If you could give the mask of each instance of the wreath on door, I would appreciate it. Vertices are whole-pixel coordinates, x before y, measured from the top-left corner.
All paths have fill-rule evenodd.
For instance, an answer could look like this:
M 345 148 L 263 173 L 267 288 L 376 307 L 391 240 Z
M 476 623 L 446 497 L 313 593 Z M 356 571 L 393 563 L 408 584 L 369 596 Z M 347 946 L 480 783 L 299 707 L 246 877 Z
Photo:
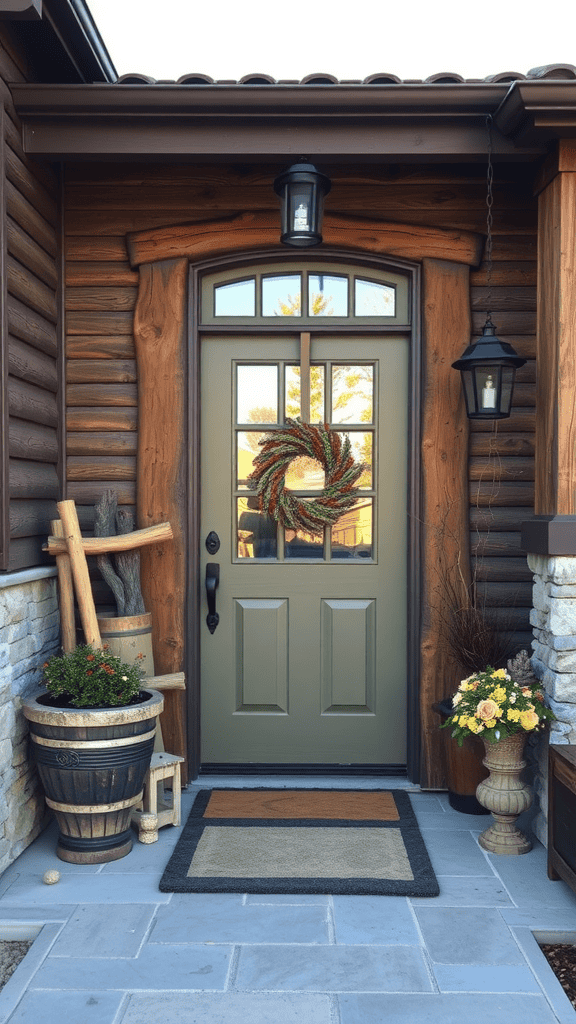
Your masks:
M 259 500 L 259 509 L 286 527 L 312 534 L 321 533 L 324 527 L 333 525 L 354 505 L 358 492 L 356 484 L 366 467 L 354 459 L 349 436 L 330 429 L 327 424 L 311 425 L 296 419 L 288 419 L 285 427 L 268 434 L 260 442 L 261 450 L 254 459 L 254 467 L 247 484 L 256 490 Z M 321 465 L 325 473 L 325 487 L 317 497 L 306 499 L 295 496 L 284 484 L 289 463 L 301 456 L 312 458 Z

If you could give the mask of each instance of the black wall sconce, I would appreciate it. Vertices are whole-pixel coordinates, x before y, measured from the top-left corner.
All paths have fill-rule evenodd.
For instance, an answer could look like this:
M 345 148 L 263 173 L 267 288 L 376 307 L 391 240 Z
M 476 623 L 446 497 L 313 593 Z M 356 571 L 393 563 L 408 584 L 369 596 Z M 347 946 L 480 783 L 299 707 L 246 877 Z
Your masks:
M 281 243 L 295 247 L 310 247 L 322 243 L 321 231 L 324 199 L 331 187 L 330 180 L 303 157 L 300 162 L 294 164 L 276 178 L 274 182 L 274 190 L 279 195 L 281 204 Z

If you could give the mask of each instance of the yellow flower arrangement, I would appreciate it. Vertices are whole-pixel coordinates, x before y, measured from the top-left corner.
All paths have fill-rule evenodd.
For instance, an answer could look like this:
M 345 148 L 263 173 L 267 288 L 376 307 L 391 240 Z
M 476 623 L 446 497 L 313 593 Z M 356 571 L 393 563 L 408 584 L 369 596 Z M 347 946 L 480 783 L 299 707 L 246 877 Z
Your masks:
M 493 670 L 489 665 L 486 670 L 468 677 L 460 683 L 452 702 L 454 712 L 441 727 L 450 727 L 460 747 L 467 735 L 478 735 L 492 743 L 500 739 L 521 732 L 534 732 L 542 729 L 555 717 L 550 708 L 546 706 L 543 693 L 537 684 L 530 686 L 516 682 L 505 669 Z

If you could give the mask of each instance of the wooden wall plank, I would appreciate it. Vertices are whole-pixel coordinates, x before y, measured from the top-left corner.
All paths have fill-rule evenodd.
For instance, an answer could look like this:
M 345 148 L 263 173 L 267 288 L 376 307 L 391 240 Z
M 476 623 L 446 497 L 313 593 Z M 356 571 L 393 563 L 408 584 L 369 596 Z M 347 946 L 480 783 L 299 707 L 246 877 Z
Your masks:
M 8 252 L 47 285 L 55 291 L 58 285 L 58 277 L 54 259 L 45 252 L 31 237 L 26 234 L 12 218 L 6 217 L 6 223 Z
M 471 287 L 471 308 L 475 311 L 479 310 L 485 313 L 488 308 L 488 301 L 490 298 L 490 310 L 495 314 L 501 311 L 536 311 L 536 292 L 533 287 L 521 286 L 514 286 L 498 287 L 493 285 L 490 289 L 483 286 Z
M 532 582 L 533 575 L 527 563 L 526 557 L 512 558 L 496 558 L 484 557 L 476 562 L 474 568 L 477 581 L 509 582 L 511 577 L 517 582 Z
M 490 455 L 509 456 L 534 456 L 534 433 L 507 433 L 489 434 L 471 433 L 469 450 L 471 456 L 486 456 Z
M 67 408 L 66 421 L 68 431 L 134 431 L 137 427 L 137 409 L 135 404 L 131 407 L 104 407 L 100 408 L 92 406 L 73 408 Z
M 534 484 L 530 482 L 516 482 L 500 481 L 495 483 L 491 482 L 471 481 L 470 486 L 470 505 L 479 507 L 504 506 L 510 507 L 519 506 L 533 506 L 534 498 Z
M 496 287 L 519 286 L 536 288 L 537 279 L 536 266 L 534 260 L 509 260 L 501 263 L 496 262 L 492 264 L 491 273 L 492 285 Z M 471 288 L 487 285 L 487 265 L 484 261 L 479 268 L 472 271 L 470 278 Z
M 69 335 L 123 335 L 132 334 L 133 328 L 133 313 L 124 311 L 108 312 L 73 311 L 66 314 L 66 330 Z
M 137 288 L 125 286 L 117 287 L 100 286 L 98 287 L 80 287 L 68 288 L 66 292 L 66 309 L 72 311 L 104 311 L 108 312 L 121 311 L 133 311 L 135 304 L 137 292 Z
M 57 335 L 55 326 L 39 314 L 14 297 L 9 296 L 8 303 L 8 327 L 11 333 L 39 350 L 55 357 L 58 351 Z
M 137 379 L 135 360 L 93 359 L 74 359 L 67 362 L 66 379 L 69 384 L 82 383 L 135 383 Z
M 518 557 L 526 554 L 520 546 L 520 532 L 499 532 L 495 531 L 485 532 L 480 532 L 473 530 L 470 535 L 470 550 L 473 558 L 499 557 L 503 558 Z
M 78 236 L 67 235 L 66 240 L 66 253 L 67 261 L 88 261 L 92 263 L 96 261 L 116 261 L 124 263 L 127 259 L 126 238 L 120 233 L 116 233 L 110 236 L 98 237 L 84 233 Z
M 66 286 L 71 287 L 88 287 L 92 289 L 96 287 L 110 287 L 133 286 L 137 291 L 138 281 L 138 273 L 132 270 L 127 260 L 120 262 L 107 261 L 97 262 L 91 260 L 83 262 L 77 262 L 69 261 L 66 266 Z
M 461 674 L 460 667 L 450 660 L 441 641 L 442 623 L 441 604 L 445 596 L 441 592 L 442 574 L 452 575 L 460 564 L 466 577 L 469 561 L 469 533 L 467 509 L 460 497 L 466 493 L 468 428 L 459 376 L 451 368 L 452 361 L 460 356 L 470 335 L 469 280 L 468 268 L 442 261 L 425 259 L 423 264 L 424 310 L 424 341 L 426 360 L 422 440 L 423 506 L 423 600 L 424 618 L 421 643 L 420 715 L 422 724 L 422 752 L 421 785 L 432 788 L 443 785 L 443 738 L 439 733 L 432 705 L 457 687 Z
M 103 360 L 112 359 L 135 359 L 134 341 L 132 335 L 121 335 L 109 337 L 98 335 L 91 336 L 69 335 L 67 339 L 66 348 L 67 359 L 99 359 Z
M 469 480 L 474 481 L 479 480 L 483 481 L 534 480 L 534 459 L 521 457 L 506 457 L 495 455 L 487 458 L 481 457 L 474 457 L 469 460 Z
M 66 400 L 68 406 L 88 406 L 93 405 L 98 407 L 113 406 L 121 407 L 132 406 L 137 406 L 137 384 L 69 384 L 66 389 Z
M 15 500 L 10 503 L 10 528 L 11 538 L 27 537 L 40 535 L 44 541 L 50 531 L 50 521 L 57 517 L 56 501 L 47 501 L 35 500 Z
M 10 497 L 14 499 L 51 499 L 58 500 L 60 486 L 55 466 L 47 463 L 26 461 L 22 459 L 10 459 L 9 466 L 9 475 Z
M 58 426 L 59 417 L 58 404 L 55 395 L 44 389 L 13 377 L 9 377 L 7 390 L 9 414 L 13 417 L 55 427 Z
M 8 180 L 6 186 L 6 207 L 8 214 L 50 255 L 56 259 L 58 247 L 54 228 Z
M 56 393 L 58 389 L 58 373 L 55 359 L 37 350 L 19 339 L 9 337 L 9 372 L 14 376 L 27 381 L 51 392 Z
M 107 490 L 114 490 L 118 500 L 119 505 L 135 506 L 136 500 L 136 487 L 134 481 L 118 481 L 109 479 L 105 481 L 75 482 L 70 482 L 67 487 L 68 500 L 73 500 L 79 505 L 97 505 Z
M 8 289 L 9 293 L 40 314 L 50 322 L 56 324 L 58 318 L 55 292 L 41 281 L 25 267 L 9 255 L 6 262 Z
M 74 432 L 69 430 L 67 434 L 67 455 L 72 456 L 106 456 L 111 460 L 118 456 L 137 455 L 137 431 L 104 431 Z
M 118 456 L 112 458 L 105 456 L 82 455 L 78 457 L 74 456 L 67 458 L 67 481 L 96 481 L 108 479 L 126 481 L 136 480 L 136 457 Z
M 35 169 L 31 170 L 11 147 L 6 146 L 6 175 L 19 193 L 31 204 L 47 223 L 56 228 L 59 220 L 58 205 L 53 196 L 42 184 L 39 180 Z
M 12 572 L 32 566 L 53 565 L 54 561 L 52 556 L 42 550 L 42 546 L 45 540 L 45 535 L 13 539 L 10 543 L 10 552 L 8 564 L 8 571 Z
M 471 507 L 470 512 L 470 525 L 473 530 L 488 531 L 494 530 L 499 531 L 520 531 L 522 522 L 530 520 L 535 516 L 532 506 L 527 506 L 519 506 Z
M 522 607 L 531 608 L 533 600 L 533 582 L 483 582 L 478 583 L 476 588 L 481 602 L 487 607 Z
M 57 464 L 59 453 L 58 435 L 56 429 L 37 423 L 11 419 L 9 425 L 9 452 L 11 458 L 29 459 L 35 461 L 42 461 Z

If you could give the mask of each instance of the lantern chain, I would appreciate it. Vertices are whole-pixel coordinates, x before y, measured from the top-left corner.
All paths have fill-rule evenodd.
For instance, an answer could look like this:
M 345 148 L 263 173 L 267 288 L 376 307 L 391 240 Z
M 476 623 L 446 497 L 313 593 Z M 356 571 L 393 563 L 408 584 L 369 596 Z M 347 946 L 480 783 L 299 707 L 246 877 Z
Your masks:
M 486 195 L 487 220 L 486 245 L 485 253 L 486 261 L 487 301 L 487 322 L 491 322 L 492 288 L 492 237 L 493 215 L 493 174 L 492 151 L 492 131 L 493 119 L 491 114 L 486 115 L 487 143 L 487 158 Z

